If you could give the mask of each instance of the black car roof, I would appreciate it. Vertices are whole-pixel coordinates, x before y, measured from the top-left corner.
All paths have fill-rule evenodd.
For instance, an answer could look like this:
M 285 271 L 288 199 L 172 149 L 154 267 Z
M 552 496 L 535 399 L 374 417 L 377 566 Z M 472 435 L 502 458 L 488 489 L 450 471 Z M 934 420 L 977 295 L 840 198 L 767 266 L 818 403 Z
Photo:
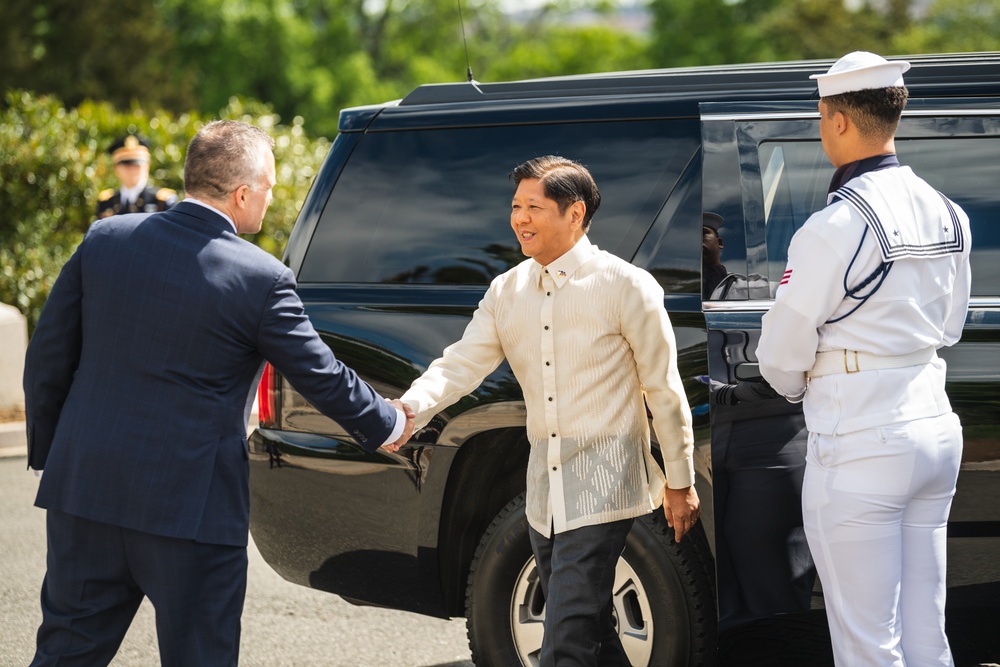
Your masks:
M 421 85 L 400 101 L 399 106 L 434 105 L 539 98 L 632 95 L 641 94 L 676 95 L 683 98 L 698 97 L 705 100 L 732 99 L 742 93 L 756 98 L 763 92 L 781 92 L 784 98 L 808 99 L 816 93 L 816 83 L 808 75 L 826 71 L 834 59 L 711 66 L 587 74 L 490 83 L 466 82 Z M 909 61 L 913 66 L 904 76 L 912 96 L 960 96 L 997 95 L 1000 81 L 1000 52 L 923 55 L 889 57 Z

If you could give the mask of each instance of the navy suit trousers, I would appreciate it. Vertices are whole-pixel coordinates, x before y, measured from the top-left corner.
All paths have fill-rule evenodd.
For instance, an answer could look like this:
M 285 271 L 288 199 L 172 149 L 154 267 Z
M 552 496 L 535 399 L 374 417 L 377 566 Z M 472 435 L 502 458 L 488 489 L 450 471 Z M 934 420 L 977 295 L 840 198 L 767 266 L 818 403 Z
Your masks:
M 626 655 L 614 624 L 612 594 L 617 563 L 633 523 L 633 518 L 609 523 L 583 527 L 546 537 L 529 527 L 529 535 L 546 603 L 544 629 L 540 661 L 541 667 L 630 667 L 631 663 Z
M 187 539 L 169 538 L 84 519 L 49 509 L 47 513 L 47 569 L 41 593 L 43 620 L 37 635 L 37 650 L 31 666 L 106 666 L 114 657 L 143 598 L 148 596 L 155 610 L 161 664 L 165 667 L 237 666 L 240 640 L 240 623 L 245 595 L 248 560 L 245 547 L 206 544 Z

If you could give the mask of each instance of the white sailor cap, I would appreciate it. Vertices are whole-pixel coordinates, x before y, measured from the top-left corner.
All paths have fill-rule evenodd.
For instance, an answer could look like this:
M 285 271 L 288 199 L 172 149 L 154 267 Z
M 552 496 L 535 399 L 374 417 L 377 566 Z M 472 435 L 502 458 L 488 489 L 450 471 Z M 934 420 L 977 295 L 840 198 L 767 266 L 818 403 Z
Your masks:
M 856 51 L 841 57 L 826 73 L 810 75 L 810 79 L 817 79 L 820 98 L 824 97 L 862 90 L 904 86 L 903 73 L 910 69 L 910 63 L 905 61 L 889 61 L 878 55 L 864 51 Z

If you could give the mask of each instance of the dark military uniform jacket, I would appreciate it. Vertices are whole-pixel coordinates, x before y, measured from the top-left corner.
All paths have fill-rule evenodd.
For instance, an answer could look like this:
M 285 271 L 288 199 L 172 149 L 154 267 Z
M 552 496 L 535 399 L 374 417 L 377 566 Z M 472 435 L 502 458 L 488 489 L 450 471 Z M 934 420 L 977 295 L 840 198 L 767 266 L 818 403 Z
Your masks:
M 148 183 L 135 201 L 130 202 L 128 206 L 122 208 L 121 201 L 121 189 L 106 189 L 99 194 L 99 200 L 97 210 L 97 218 L 103 218 L 121 213 L 154 212 L 167 210 L 176 204 L 180 200 L 175 190 L 167 188 L 155 188 Z

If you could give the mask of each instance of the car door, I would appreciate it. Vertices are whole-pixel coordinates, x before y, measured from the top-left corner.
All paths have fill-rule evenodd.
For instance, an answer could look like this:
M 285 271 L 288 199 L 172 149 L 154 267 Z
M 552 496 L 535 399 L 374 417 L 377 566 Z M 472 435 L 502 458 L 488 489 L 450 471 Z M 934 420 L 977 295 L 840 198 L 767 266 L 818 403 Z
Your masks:
M 972 299 L 962 342 L 939 353 L 948 362 L 948 393 L 964 427 L 965 446 L 961 473 L 949 525 L 949 623 L 962 615 L 962 603 L 991 606 L 1000 582 L 1000 564 L 986 555 L 1000 548 L 1000 426 L 997 419 L 1000 387 L 1000 198 L 1000 101 L 977 99 L 911 99 L 897 132 L 896 147 L 900 160 L 963 207 L 970 217 L 972 232 Z M 704 178 L 703 209 L 722 215 L 723 258 L 728 275 L 703 304 L 709 340 L 709 375 L 713 388 L 758 379 L 755 351 L 762 317 L 770 305 L 784 270 L 790 238 L 812 213 L 826 206 L 827 188 L 834 171 L 823 152 L 819 137 L 816 101 L 763 103 L 705 103 L 701 105 Z M 805 427 L 800 408 L 779 399 L 762 399 L 733 405 L 712 405 L 712 453 L 719 562 L 720 639 L 750 622 L 788 612 L 813 620 L 823 600 L 802 535 L 798 506 L 805 451 Z

